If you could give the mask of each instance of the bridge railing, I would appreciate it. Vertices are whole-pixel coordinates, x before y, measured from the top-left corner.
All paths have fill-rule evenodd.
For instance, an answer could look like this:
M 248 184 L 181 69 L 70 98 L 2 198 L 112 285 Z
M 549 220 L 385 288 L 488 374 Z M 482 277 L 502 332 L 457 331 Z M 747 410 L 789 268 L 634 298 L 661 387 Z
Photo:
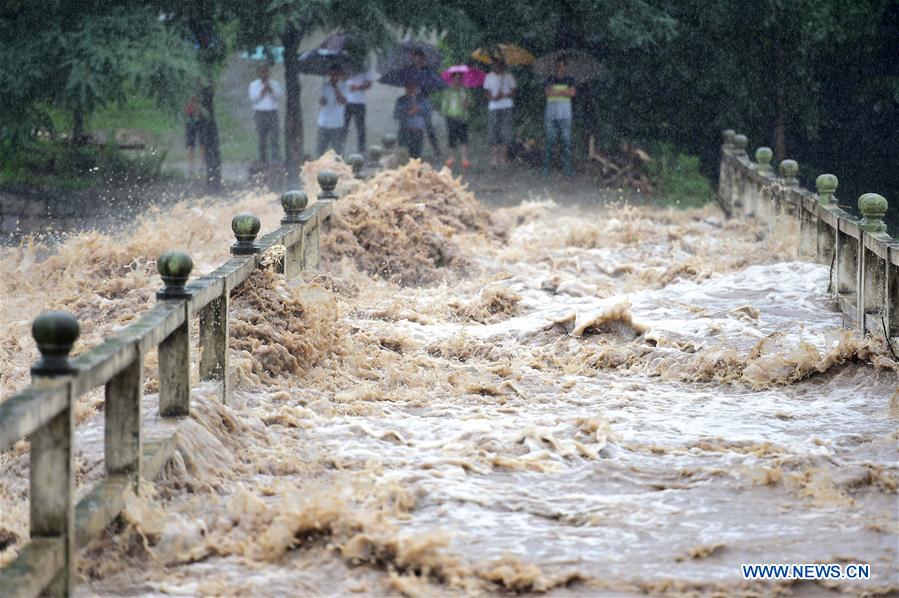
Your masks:
M 799 258 L 815 260 L 831 267 L 831 284 L 846 327 L 856 327 L 864 333 L 869 332 L 892 338 L 899 336 L 899 243 L 888 234 L 883 218 L 888 209 L 887 199 L 875 193 L 866 193 L 859 197 L 857 204 L 863 218 L 856 218 L 838 206 L 835 194 L 838 184 L 837 176 L 822 173 L 816 180 L 816 192 L 801 188 L 797 179 L 799 165 L 793 160 L 782 160 L 776 174 L 771 165 L 773 151 L 765 146 L 757 148 L 754 163 L 747 154 L 747 137 L 727 129 L 721 151 L 718 196 L 734 216 L 754 218 L 772 223 L 778 215 L 787 215 L 798 220 L 800 228 Z
M 0 573 L 3 596 L 70 595 L 73 587 L 73 551 L 100 534 L 122 510 L 124 490 L 138 491 L 140 478 L 152 479 L 159 473 L 174 451 L 173 435 L 178 421 L 190 413 L 190 324 L 193 317 L 199 318 L 199 378 L 217 388 L 224 402 L 228 402 L 228 310 L 230 293 L 262 265 L 264 252 L 280 244 L 285 248 L 277 267 L 289 278 L 319 266 L 319 235 L 322 224 L 331 211 L 338 176 L 325 170 L 317 176 L 322 192 L 310 208 L 305 194 L 296 190 L 280 196 L 285 215 L 278 229 L 257 239 L 261 221 L 251 214 L 237 214 L 231 224 L 237 241 L 231 248 L 232 258 L 211 273 L 188 282 L 193 263 L 187 253 L 172 251 L 160 255 L 156 265 L 165 285 L 157 294 L 158 303 L 127 328 L 95 348 L 73 358 L 68 357 L 80 331 L 76 318 L 64 312 L 45 312 L 34 321 L 32 332 L 42 356 L 32 369 L 32 385 L 0 403 L 0 450 L 5 450 L 24 437 L 30 441 L 30 541 Z M 75 400 L 100 385 L 105 387 L 104 423 L 105 479 L 97 484 L 75 505 L 73 454 Z M 158 349 L 159 415 L 172 425 L 161 438 L 145 439 L 142 423 L 144 357 L 154 346 Z

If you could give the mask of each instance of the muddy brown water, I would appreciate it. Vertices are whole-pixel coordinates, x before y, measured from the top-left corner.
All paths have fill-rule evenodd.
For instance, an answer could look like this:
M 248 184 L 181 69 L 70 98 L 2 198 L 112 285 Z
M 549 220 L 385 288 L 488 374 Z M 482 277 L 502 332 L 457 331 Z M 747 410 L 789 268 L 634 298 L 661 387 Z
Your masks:
M 338 212 L 323 272 L 292 282 L 262 272 L 232 300 L 232 362 L 236 396 L 226 407 L 202 388 L 194 397 L 192 419 L 177 440 L 178 452 L 160 480 L 130 498 L 121 524 L 78 554 L 79 596 L 450 595 L 545 592 L 558 596 L 776 593 L 818 596 L 825 584 L 776 585 L 742 580 L 741 563 L 870 562 L 872 580 L 832 582 L 836 590 L 852 594 L 897 591 L 897 372 L 883 343 L 842 331 L 828 292 L 828 268 L 794 260 L 797 232 L 791 222 L 765 226 L 727 221 L 713 208 L 681 212 L 645 207 L 565 207 L 541 200 L 489 211 L 490 228 L 465 226 L 468 210 L 482 209 L 454 180 L 413 165 L 401 178 L 358 187 Z M 274 194 L 247 194 L 233 207 L 202 200 L 184 201 L 171 214 L 150 214 L 127 234 L 74 234 L 46 258 L 29 246 L 3 250 L 2 389 L 4 396 L 28 383 L 27 368 L 35 357 L 27 331 L 30 320 L 43 309 L 62 307 L 76 313 L 85 328 L 78 350 L 91 347 L 147 309 L 158 282 L 151 259 L 172 245 L 189 249 L 202 275 L 226 258 L 231 213 L 256 211 L 268 231 L 281 216 Z M 2 527 L 20 539 L 1 554 L 8 561 L 27 537 L 27 449 L 22 442 L 2 456 Z M 78 403 L 79 480 L 82 490 L 102 473 L 90 446 L 102 427 L 102 396 L 95 392 Z M 418 268 L 444 255 L 426 286 L 399 286 L 354 248 L 381 242 L 397 267 Z M 366 238 L 390 217 L 408 236 Z M 156 391 L 154 354 L 147 359 L 148 397 Z

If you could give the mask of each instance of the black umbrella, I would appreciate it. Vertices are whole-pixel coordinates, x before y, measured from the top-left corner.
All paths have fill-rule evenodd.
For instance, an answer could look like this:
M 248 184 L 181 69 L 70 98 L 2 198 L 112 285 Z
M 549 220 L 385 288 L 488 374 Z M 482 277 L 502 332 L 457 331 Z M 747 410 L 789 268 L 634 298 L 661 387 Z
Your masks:
M 423 58 L 422 68 L 436 73 L 441 67 L 441 54 L 438 48 L 425 42 L 415 41 L 403 41 L 393 46 L 379 66 L 379 72 L 383 74 L 416 66 L 416 55 L 420 54 Z
M 299 72 L 304 74 L 311 75 L 326 76 L 331 69 L 336 69 L 344 73 L 350 70 L 351 62 L 344 52 L 318 48 L 304 52 L 298 56 L 297 63 Z
M 320 50 L 325 50 L 344 54 L 347 59 L 348 74 L 355 74 L 367 70 L 367 62 L 368 50 L 364 43 L 358 35 L 348 34 L 341 32 L 337 32 L 326 37 L 319 47 Z
M 585 52 L 576 50 L 557 50 L 537 59 L 533 66 L 534 71 L 539 75 L 547 77 L 553 74 L 556 60 L 560 57 L 565 58 L 568 74 L 574 78 L 577 83 L 582 83 L 602 76 L 605 72 L 605 66 L 595 57 Z
M 378 81 L 383 84 L 400 87 L 405 86 L 407 82 L 414 82 L 417 86 L 423 95 L 428 95 L 432 92 L 447 87 L 446 83 L 438 74 L 433 71 L 425 69 L 417 69 L 413 67 L 405 67 L 387 71 L 383 74 Z

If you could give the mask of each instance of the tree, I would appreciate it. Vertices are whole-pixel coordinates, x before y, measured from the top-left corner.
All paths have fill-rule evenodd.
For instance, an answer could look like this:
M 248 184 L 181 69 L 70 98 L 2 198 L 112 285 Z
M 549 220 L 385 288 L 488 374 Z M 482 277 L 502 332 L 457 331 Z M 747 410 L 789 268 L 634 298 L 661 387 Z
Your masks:
M 55 108 L 71 112 L 73 122 L 72 139 L 81 143 L 85 138 L 85 121 L 98 108 L 116 102 L 125 102 L 128 93 L 141 93 L 156 99 L 159 104 L 171 108 L 181 105 L 186 85 L 197 73 L 191 50 L 170 26 L 146 7 L 125 1 L 91 0 L 74 3 L 58 0 L 51 2 L 20 2 L 6 8 L 0 15 L 0 105 L 0 127 L 5 137 L 21 139 L 30 136 L 38 128 L 48 128 L 51 123 L 49 111 Z

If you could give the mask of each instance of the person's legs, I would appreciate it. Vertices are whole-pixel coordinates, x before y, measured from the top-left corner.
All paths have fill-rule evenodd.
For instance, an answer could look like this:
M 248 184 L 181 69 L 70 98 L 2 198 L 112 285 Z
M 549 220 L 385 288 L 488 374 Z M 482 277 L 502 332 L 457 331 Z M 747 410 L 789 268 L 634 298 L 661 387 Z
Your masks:
M 275 164 L 280 161 L 280 149 L 279 130 L 278 115 L 277 111 L 268 111 L 269 127 L 269 133 L 271 141 L 271 152 L 272 160 Z
M 357 129 L 357 149 L 360 154 L 364 155 L 366 150 L 366 104 L 354 104 L 355 118 L 355 125 Z
M 344 129 L 340 128 L 331 129 L 332 133 L 331 134 L 333 143 L 332 146 L 335 151 L 338 155 L 343 155 L 344 151 L 344 139 L 345 141 Z
M 501 145 L 500 149 L 501 155 L 501 160 L 503 164 L 508 164 L 508 148 L 512 141 L 512 118 L 513 108 L 507 108 L 500 111 L 502 113 L 500 129 L 501 141 Z
M 565 119 L 557 121 L 557 125 L 559 128 L 559 134 L 561 139 L 563 163 L 564 172 L 567 177 L 571 177 L 573 174 L 572 167 L 571 144 L 571 129 L 572 121 L 569 119 Z
M 327 129 L 319 127 L 317 133 L 317 156 L 320 157 L 327 151 L 328 145 L 328 138 Z
M 435 130 L 433 124 L 432 119 L 430 114 L 429 114 L 425 124 L 428 137 L 433 150 L 434 150 L 435 154 L 440 154 L 441 152 L 438 144 Z
M 543 171 L 545 177 L 549 175 L 552 166 L 552 162 L 554 154 L 554 147 L 558 139 L 558 133 L 555 120 L 547 117 L 544 122 L 545 126 L 545 149 Z
M 411 158 L 421 158 L 424 138 L 424 131 L 417 129 L 413 129 L 408 131 L 409 153 Z
M 497 110 L 488 110 L 488 136 L 491 147 L 490 162 L 491 166 L 497 166 L 497 157 L 500 143 L 498 128 L 498 123 Z
M 266 129 L 266 125 L 263 112 L 259 111 L 254 111 L 254 119 L 256 128 L 258 144 L 258 160 L 260 164 L 265 164 L 267 161 L 266 137 L 267 133 Z

